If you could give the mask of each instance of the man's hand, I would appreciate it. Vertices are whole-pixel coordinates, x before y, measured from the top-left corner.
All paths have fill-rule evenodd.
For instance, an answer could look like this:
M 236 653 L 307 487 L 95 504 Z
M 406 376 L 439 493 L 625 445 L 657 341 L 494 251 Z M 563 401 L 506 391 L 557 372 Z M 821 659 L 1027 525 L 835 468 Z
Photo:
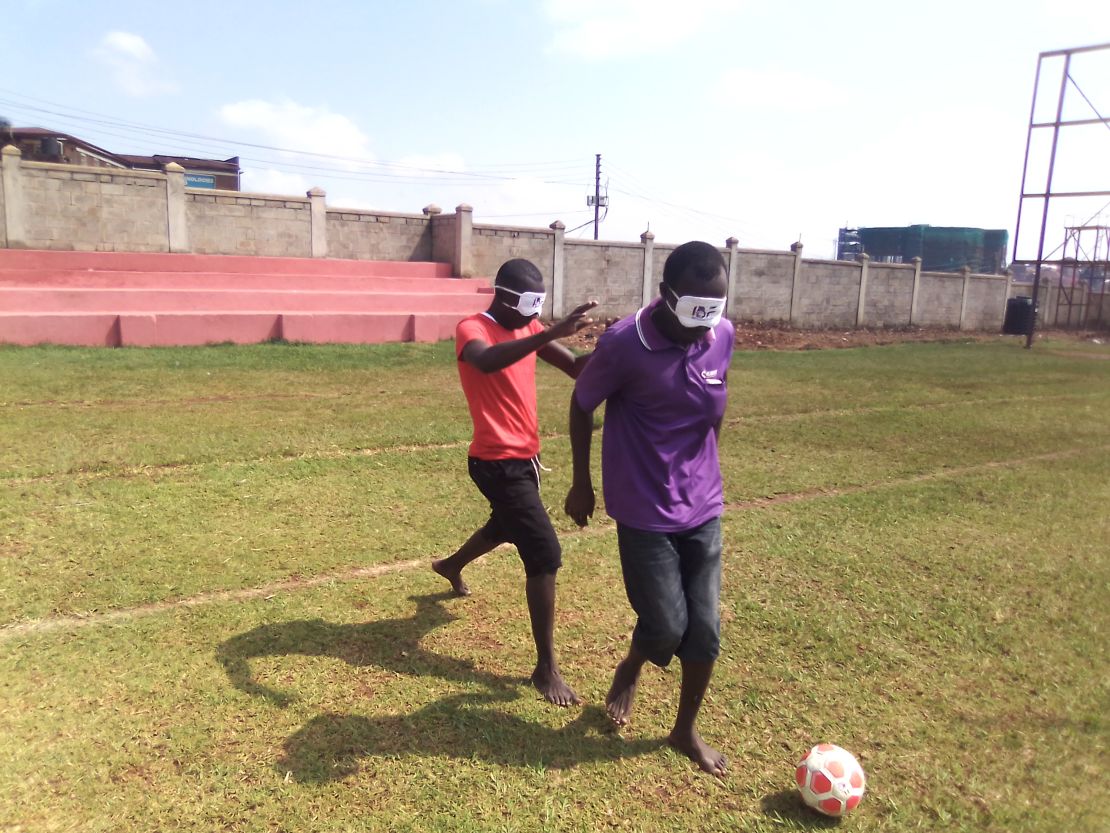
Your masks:
M 575 484 L 570 488 L 565 501 L 564 508 L 567 515 L 572 518 L 579 527 L 585 527 L 588 523 L 589 518 L 593 515 L 595 507 L 595 494 L 591 485 L 581 485 Z
M 564 338 L 593 323 L 592 319 L 585 315 L 599 303 L 595 299 L 577 307 L 567 316 L 549 327 L 547 333 L 556 339 Z

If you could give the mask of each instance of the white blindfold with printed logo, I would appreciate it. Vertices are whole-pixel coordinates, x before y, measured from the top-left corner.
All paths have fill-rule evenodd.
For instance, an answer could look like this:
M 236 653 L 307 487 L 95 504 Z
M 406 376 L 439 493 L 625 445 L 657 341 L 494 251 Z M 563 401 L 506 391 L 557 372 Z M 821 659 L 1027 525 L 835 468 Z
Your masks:
M 682 326 L 689 328 L 714 328 L 723 316 L 726 298 L 711 298 L 695 296 L 678 296 L 669 286 L 667 288 L 674 300 L 673 304 L 668 301 L 667 304 Z
M 515 306 L 502 301 L 507 306 L 515 310 L 523 316 L 530 317 L 540 314 L 546 297 L 546 292 L 518 292 L 498 285 L 495 289 L 517 296 L 518 300 Z

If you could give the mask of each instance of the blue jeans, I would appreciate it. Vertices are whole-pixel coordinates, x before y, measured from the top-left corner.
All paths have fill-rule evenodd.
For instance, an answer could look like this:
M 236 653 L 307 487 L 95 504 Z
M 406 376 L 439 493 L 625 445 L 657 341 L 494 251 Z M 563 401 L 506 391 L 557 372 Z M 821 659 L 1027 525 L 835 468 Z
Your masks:
M 719 654 L 720 632 L 719 600 L 721 579 L 721 555 L 722 545 L 720 518 L 715 518 L 696 528 L 676 533 L 664 533 L 639 530 L 618 523 L 617 530 L 622 570 L 627 596 L 638 618 L 632 637 L 633 647 L 655 665 L 666 667 L 674 655 L 685 661 L 714 662 Z

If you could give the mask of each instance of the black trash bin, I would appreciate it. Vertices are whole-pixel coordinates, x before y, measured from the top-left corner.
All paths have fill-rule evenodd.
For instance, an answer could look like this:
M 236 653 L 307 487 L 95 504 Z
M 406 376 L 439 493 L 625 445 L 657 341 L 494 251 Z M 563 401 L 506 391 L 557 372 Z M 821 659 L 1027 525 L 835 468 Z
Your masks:
M 1033 322 L 1034 309 L 1031 296 L 1017 296 L 1008 299 L 1002 329 L 1002 334 L 1025 335 L 1029 333 Z

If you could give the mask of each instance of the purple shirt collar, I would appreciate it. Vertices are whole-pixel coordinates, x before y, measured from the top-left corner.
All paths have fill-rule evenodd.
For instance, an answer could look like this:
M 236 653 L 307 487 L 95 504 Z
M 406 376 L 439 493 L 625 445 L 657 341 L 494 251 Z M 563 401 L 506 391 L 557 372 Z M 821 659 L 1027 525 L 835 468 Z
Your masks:
M 684 350 L 688 348 L 675 343 L 662 334 L 653 321 L 652 314 L 655 308 L 664 301 L 659 297 L 635 313 L 635 325 L 641 344 L 648 350 L 653 352 L 670 348 Z M 692 344 L 698 344 L 704 341 L 711 343 L 716 340 L 715 329 L 710 329 L 705 336 Z

